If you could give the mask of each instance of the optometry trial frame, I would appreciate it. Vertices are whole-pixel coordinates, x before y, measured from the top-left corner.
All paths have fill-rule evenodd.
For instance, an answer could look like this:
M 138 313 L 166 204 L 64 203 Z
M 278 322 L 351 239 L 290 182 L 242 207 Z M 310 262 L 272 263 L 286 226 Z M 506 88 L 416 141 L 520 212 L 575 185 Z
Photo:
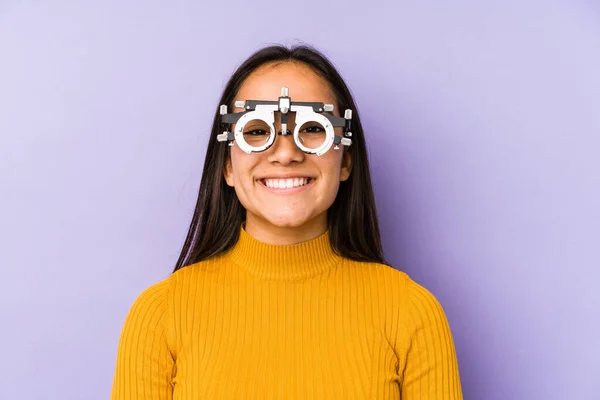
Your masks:
M 320 102 L 292 102 L 287 87 L 283 87 L 279 99 L 274 101 L 250 100 L 234 102 L 236 108 L 243 108 L 244 112 L 228 113 L 227 105 L 220 105 L 220 116 L 222 124 L 236 124 L 233 131 L 227 130 L 217 136 L 218 142 L 228 142 L 229 146 L 233 146 L 234 140 L 241 150 L 248 154 L 267 150 L 275 142 L 276 132 L 274 125 L 276 111 L 281 113 L 281 131 L 276 133 L 283 136 L 292 134 L 295 143 L 303 152 L 320 156 L 326 153 L 333 145 L 335 150 L 339 150 L 339 145 L 350 146 L 352 134 L 351 130 L 352 110 L 346 108 L 343 119 L 326 113 L 334 111 L 334 105 Z M 289 112 L 296 112 L 294 132 L 287 129 Z M 333 130 L 337 127 L 343 127 L 343 136 L 337 136 Z M 261 129 L 251 126 L 245 131 L 245 127 L 249 124 L 259 123 Z

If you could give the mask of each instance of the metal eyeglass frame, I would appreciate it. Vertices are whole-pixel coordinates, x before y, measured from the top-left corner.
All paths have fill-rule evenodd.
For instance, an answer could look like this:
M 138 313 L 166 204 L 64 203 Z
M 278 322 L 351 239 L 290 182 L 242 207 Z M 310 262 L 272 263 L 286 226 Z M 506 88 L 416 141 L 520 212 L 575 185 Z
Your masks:
M 296 116 L 293 137 L 295 143 L 303 152 L 320 156 L 327 152 L 333 144 L 335 150 L 339 149 L 339 145 L 350 146 L 352 142 L 350 138 L 352 135 L 351 130 L 352 110 L 346 108 L 344 118 L 322 113 L 334 111 L 333 104 L 326 104 L 319 102 L 292 102 L 287 87 L 283 87 L 278 101 L 265 101 L 257 100 L 235 101 L 235 107 L 245 109 L 245 111 L 236 113 L 228 113 L 227 105 L 220 105 L 221 123 L 226 124 L 236 124 L 233 132 L 227 130 L 217 136 L 218 142 L 228 142 L 229 146 L 233 146 L 233 140 L 237 143 L 241 150 L 248 154 L 267 150 L 275 142 L 274 112 L 281 112 L 281 131 L 277 134 L 285 136 L 291 133 L 287 128 L 288 118 L 288 112 L 295 112 Z M 322 145 L 314 149 L 304 146 L 299 137 L 299 128 L 308 122 L 316 122 L 325 128 L 326 138 Z M 270 127 L 270 135 L 267 141 L 261 146 L 251 146 L 244 139 L 244 128 L 247 122 L 260 119 Z M 344 127 L 344 136 L 335 136 L 334 127 Z

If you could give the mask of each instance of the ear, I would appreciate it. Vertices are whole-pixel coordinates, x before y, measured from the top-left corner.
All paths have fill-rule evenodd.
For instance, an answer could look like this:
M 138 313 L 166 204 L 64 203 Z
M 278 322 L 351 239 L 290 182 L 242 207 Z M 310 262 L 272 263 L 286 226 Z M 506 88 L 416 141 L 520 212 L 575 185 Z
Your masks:
M 223 174 L 227 184 L 231 187 L 234 187 L 233 173 L 232 168 L 231 155 L 227 154 L 225 162 L 224 170 Z
M 345 181 L 349 178 L 352 168 L 352 161 L 351 154 L 349 150 L 345 150 L 343 155 L 342 157 L 342 161 L 340 175 L 340 181 Z

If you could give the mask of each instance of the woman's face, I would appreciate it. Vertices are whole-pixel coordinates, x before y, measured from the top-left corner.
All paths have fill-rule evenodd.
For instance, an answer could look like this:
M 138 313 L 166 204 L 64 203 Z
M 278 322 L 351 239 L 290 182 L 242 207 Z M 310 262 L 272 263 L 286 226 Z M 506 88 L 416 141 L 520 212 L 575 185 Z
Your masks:
M 291 135 L 285 136 L 277 135 L 274 144 L 264 152 L 245 154 L 234 142 L 227 160 L 224 176 L 228 185 L 234 187 L 240 201 L 247 211 L 246 230 L 256 238 L 272 243 L 307 240 L 325 232 L 327 228 L 327 211 L 334 201 L 341 181 L 349 178 L 351 165 L 350 154 L 341 147 L 338 151 L 331 148 L 323 155 L 306 154 L 297 147 Z M 245 80 L 234 100 L 278 100 L 283 86 L 288 87 L 292 101 L 322 102 L 328 104 L 337 104 L 327 82 L 302 63 L 285 62 L 280 64 L 268 64 L 256 70 Z M 294 113 L 289 113 L 288 130 L 294 131 Z M 281 131 L 280 114 L 275 113 L 275 127 L 277 132 Z M 281 188 L 283 182 L 288 183 L 287 179 L 293 179 L 294 187 Z M 339 116 L 341 111 L 336 108 L 334 115 Z M 341 129 L 337 128 L 336 135 L 342 135 Z M 234 109 L 235 113 L 244 109 Z

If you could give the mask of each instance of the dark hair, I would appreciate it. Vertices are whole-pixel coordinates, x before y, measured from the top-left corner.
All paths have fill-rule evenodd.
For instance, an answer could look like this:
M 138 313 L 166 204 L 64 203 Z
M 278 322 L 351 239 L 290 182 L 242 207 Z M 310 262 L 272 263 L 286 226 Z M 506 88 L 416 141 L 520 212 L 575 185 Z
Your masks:
M 264 48 L 254 53 L 236 70 L 226 85 L 219 104 L 226 104 L 231 108 L 239 89 L 247 77 L 258 68 L 266 64 L 289 62 L 297 62 L 305 64 L 328 82 L 337 102 L 335 106 L 337 110 L 353 109 L 352 144 L 349 149 L 352 161 L 352 168 L 349 179 L 341 183 L 336 198 L 328 211 L 328 227 L 331 246 L 336 253 L 352 260 L 384 263 L 375 203 L 370 175 L 366 145 L 357 107 L 345 82 L 330 61 L 318 51 L 305 45 L 289 48 L 277 45 Z M 237 244 L 241 224 L 245 218 L 245 210 L 237 197 L 234 189 L 225 183 L 224 171 L 228 150 L 228 145 L 217 141 L 216 137 L 224 128 L 219 119 L 218 107 L 215 107 L 215 113 L 208 145 L 198 197 L 194 213 L 184 245 L 174 271 L 225 252 Z

